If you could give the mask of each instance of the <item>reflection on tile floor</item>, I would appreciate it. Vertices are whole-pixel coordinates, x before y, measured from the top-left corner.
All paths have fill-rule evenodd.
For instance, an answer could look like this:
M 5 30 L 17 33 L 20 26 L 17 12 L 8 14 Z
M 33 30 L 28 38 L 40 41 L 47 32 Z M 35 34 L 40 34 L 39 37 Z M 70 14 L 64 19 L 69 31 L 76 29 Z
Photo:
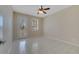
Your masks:
M 19 51 L 20 53 L 24 53 L 28 50 L 26 48 L 27 46 L 27 41 L 23 40 L 24 41 L 20 41 L 19 44 Z
M 47 54 L 50 53 L 48 54 L 62 53 L 79 53 L 79 47 L 74 46 L 60 41 L 54 39 L 40 38 L 33 38 L 29 39 L 25 39 L 15 40 L 13 43 L 12 48 L 10 52 L 10 53 L 15 54 Z

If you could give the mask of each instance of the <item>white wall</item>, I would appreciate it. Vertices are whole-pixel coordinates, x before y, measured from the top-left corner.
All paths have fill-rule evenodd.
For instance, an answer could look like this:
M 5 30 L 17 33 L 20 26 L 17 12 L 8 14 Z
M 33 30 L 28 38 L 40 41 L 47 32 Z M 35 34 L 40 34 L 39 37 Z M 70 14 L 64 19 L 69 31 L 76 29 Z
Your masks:
M 6 5 L 2 6 L 1 4 L 0 9 L 0 15 L 3 16 L 4 23 L 3 27 L 4 25 L 3 32 L 3 40 L 5 40 L 5 44 L 3 45 L 4 44 L 0 45 L 0 53 L 8 53 L 11 46 L 12 40 L 12 26 L 13 28 L 12 21 L 12 10 L 11 6 L 4 6 Z
M 69 42 L 73 44 L 79 44 L 79 6 L 73 6 L 69 8 L 67 8 L 65 9 L 55 13 L 54 14 L 49 16 L 44 19 L 44 33 L 46 37 L 49 37 L 58 39 L 63 40 L 67 42 Z

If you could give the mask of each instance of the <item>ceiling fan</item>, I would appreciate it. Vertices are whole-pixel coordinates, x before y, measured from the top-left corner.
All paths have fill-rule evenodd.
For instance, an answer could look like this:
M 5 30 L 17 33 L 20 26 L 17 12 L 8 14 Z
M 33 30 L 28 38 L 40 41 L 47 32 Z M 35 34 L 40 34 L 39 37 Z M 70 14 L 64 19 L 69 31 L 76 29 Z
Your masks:
M 47 14 L 47 10 L 50 10 L 50 8 L 44 8 L 41 4 L 41 6 L 38 10 L 37 14 Z

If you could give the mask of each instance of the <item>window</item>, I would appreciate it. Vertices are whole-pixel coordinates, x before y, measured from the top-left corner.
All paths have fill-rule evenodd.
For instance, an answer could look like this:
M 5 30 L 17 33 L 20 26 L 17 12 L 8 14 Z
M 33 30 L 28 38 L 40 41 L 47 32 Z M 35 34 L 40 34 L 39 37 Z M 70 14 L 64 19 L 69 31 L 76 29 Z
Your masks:
M 0 40 L 4 39 L 3 38 L 3 18 L 4 17 L 0 16 Z
M 32 22 L 32 31 L 36 32 L 37 31 L 39 30 L 38 21 L 38 19 L 33 19 Z

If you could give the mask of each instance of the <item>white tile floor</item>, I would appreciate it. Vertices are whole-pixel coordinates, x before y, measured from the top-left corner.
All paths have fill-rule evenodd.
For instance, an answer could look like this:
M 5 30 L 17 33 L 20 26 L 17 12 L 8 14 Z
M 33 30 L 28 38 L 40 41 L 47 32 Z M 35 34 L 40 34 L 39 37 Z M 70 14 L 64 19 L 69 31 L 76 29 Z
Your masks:
M 25 39 L 15 40 L 13 43 L 12 49 L 11 49 L 10 53 L 15 54 L 49 54 L 47 53 L 52 54 L 58 53 L 56 54 L 65 53 L 79 53 L 79 47 L 68 44 L 57 40 L 44 38 L 28 38 L 30 39 Z

